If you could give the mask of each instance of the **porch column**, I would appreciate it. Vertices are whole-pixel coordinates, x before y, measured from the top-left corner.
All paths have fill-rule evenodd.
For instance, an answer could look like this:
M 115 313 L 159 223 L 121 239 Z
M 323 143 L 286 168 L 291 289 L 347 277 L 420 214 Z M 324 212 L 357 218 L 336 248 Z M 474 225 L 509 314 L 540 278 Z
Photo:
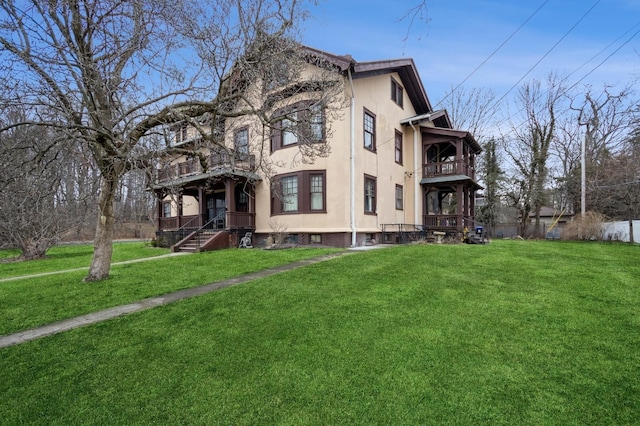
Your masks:
M 475 219 L 475 191 L 472 187 L 468 189 L 469 193 L 469 204 L 470 216 L 471 216 Z
M 182 227 L 183 213 L 183 195 L 182 191 L 180 191 L 177 200 L 177 212 L 178 216 L 177 218 L 178 228 Z
M 198 188 L 199 216 L 199 226 L 203 226 L 206 222 L 206 196 L 204 187 L 201 184 Z
M 156 192 L 157 204 L 157 229 L 158 231 L 162 230 L 161 225 L 161 220 L 163 213 L 163 200 L 160 193 Z
M 226 206 L 225 223 L 226 228 L 230 228 L 232 224 L 232 220 L 233 216 L 232 213 L 235 213 L 236 209 L 235 202 L 235 181 L 229 178 L 225 182 L 225 202 Z
M 460 184 L 456 184 L 456 194 L 457 214 L 459 221 L 457 226 L 460 230 L 460 226 L 464 227 L 466 225 L 464 222 L 464 213 L 466 201 L 464 195 L 464 186 Z
M 460 162 L 463 160 L 463 145 L 464 147 L 463 140 L 459 138 L 457 138 L 455 143 L 456 151 L 456 159 L 459 163 Z
M 464 216 L 469 217 L 471 216 L 470 209 L 469 187 L 465 186 L 463 187 L 464 199 Z

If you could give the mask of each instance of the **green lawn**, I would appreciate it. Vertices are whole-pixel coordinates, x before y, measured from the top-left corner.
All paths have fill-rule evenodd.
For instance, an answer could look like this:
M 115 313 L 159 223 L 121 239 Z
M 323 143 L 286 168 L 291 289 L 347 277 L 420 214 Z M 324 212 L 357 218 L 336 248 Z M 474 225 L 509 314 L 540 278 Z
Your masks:
M 8 424 L 406 424 L 612 425 L 637 424 L 640 409 L 640 246 L 547 242 L 498 241 L 486 246 L 452 245 L 407 246 L 354 254 L 89 327 L 0 350 L 0 418 Z M 189 270 L 174 269 L 174 274 L 189 276 Z
M 20 262 L 0 263 L 0 279 L 17 276 L 50 272 L 63 269 L 88 268 L 93 254 L 93 246 L 85 244 L 63 245 L 54 247 L 48 250 L 46 258 L 27 262 Z M 122 243 L 114 243 L 112 262 L 118 262 L 156 256 L 169 253 L 169 249 L 155 248 L 141 242 L 132 242 Z M 17 256 L 21 253 L 17 250 L 0 250 L 0 260 Z
M 6 334 L 115 306 L 133 302 L 146 298 L 205 284 L 336 251 L 336 249 L 303 249 L 270 251 L 230 249 L 226 250 L 193 254 L 153 260 L 146 262 L 112 266 L 110 279 L 97 283 L 86 283 L 81 280 L 87 275 L 85 270 L 4 282 L 0 282 L 0 335 Z M 145 253 L 162 254 L 167 252 L 138 244 L 134 247 L 126 244 L 116 246 L 115 259 L 141 258 Z M 67 255 L 70 260 L 62 268 L 80 263 L 72 253 L 84 253 L 76 257 L 85 257 L 87 251 L 91 253 L 92 247 L 83 246 L 70 248 L 57 258 L 49 259 L 59 262 Z M 23 266 L 33 262 L 23 262 Z

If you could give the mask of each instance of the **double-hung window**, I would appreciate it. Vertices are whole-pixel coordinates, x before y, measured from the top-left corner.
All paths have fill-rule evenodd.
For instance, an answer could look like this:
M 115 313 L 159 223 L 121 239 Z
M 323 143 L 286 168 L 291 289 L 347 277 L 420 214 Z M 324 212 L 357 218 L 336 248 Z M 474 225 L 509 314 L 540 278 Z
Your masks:
M 298 113 L 295 107 L 282 121 L 282 145 L 285 146 L 293 145 L 298 142 L 297 129 L 297 121 Z
M 364 139 L 364 147 L 374 152 L 376 148 L 375 133 L 375 115 L 367 110 L 365 108 L 364 115 L 363 123 Z
M 395 133 L 395 162 L 401 165 L 403 164 L 403 137 L 402 133 L 396 130 Z
M 320 174 L 313 174 L 309 176 L 310 196 L 310 210 L 317 211 L 324 210 L 324 175 Z
M 298 212 L 298 176 L 290 176 L 288 177 L 281 178 L 282 204 L 282 212 Z
M 187 140 L 188 130 L 188 124 L 186 123 L 179 123 L 174 129 L 174 143 L 177 144 L 184 142 Z
M 403 186 L 401 185 L 396 185 L 395 188 L 395 206 L 397 210 L 403 210 Z
M 301 144 L 316 143 L 323 142 L 325 137 L 324 124 L 325 117 L 322 103 L 315 101 L 302 101 L 290 106 L 275 113 L 276 117 L 280 117 L 279 121 L 275 123 L 271 133 L 271 151 L 274 152 L 280 149 Z
M 237 131 L 234 136 L 234 148 L 237 153 L 247 155 L 249 152 L 248 128 L 244 128 Z
M 364 182 L 364 212 L 368 214 L 375 214 L 376 210 L 376 178 L 371 176 L 365 175 Z
M 326 212 L 326 173 L 323 169 L 313 171 L 302 171 L 281 176 L 274 177 L 274 185 L 272 188 L 272 214 L 311 213 L 322 213 Z
M 403 89 L 401 85 L 392 77 L 391 80 L 391 97 L 392 101 L 396 103 L 398 106 L 403 107 Z

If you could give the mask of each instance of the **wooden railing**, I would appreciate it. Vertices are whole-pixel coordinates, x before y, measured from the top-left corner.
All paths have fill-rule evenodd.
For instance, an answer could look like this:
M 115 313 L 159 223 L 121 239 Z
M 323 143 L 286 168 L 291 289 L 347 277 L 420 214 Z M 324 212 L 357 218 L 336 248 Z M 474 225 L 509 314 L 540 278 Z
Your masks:
M 174 229 L 179 229 L 187 226 L 197 228 L 201 226 L 203 222 L 202 221 L 201 215 L 184 215 L 186 216 L 162 217 L 159 218 L 159 229 L 163 230 Z
M 212 153 L 206 157 L 206 171 L 211 171 L 221 168 L 228 168 L 252 171 L 255 170 L 255 156 L 244 153 L 221 151 Z M 157 182 L 167 181 L 183 177 L 205 173 L 205 169 L 201 163 L 199 158 L 190 158 L 185 161 L 175 164 L 165 166 L 157 171 Z
M 468 216 L 460 215 L 423 215 L 423 220 L 424 226 L 428 229 L 436 229 L 447 230 L 451 229 L 462 230 L 466 227 L 470 229 L 475 225 L 475 220 Z
M 227 223 L 230 229 L 247 228 L 255 228 L 255 213 L 243 212 L 227 212 Z
M 187 216 L 166 217 L 162 217 L 158 220 L 160 221 L 159 230 L 180 230 L 185 229 L 190 232 L 203 226 L 207 221 L 206 217 L 203 215 L 185 215 Z M 243 212 L 226 212 L 223 222 L 217 223 L 219 228 L 221 223 L 223 228 L 236 229 L 255 228 L 255 213 Z
M 455 161 L 435 162 L 423 165 L 423 177 L 432 177 L 456 175 L 463 175 L 468 176 L 474 179 L 474 169 L 469 163 L 462 160 Z

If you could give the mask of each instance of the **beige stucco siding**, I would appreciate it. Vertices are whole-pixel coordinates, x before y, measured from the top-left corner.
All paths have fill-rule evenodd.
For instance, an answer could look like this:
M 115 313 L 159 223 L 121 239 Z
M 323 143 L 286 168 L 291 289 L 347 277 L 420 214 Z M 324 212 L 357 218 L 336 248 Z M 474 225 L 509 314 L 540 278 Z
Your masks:
M 405 94 L 403 109 L 390 99 L 391 74 L 354 80 L 355 96 L 355 201 L 356 227 L 358 232 L 379 232 L 382 224 L 399 223 L 420 223 L 414 216 L 414 193 L 415 179 L 419 179 L 420 170 L 414 171 L 413 129 L 400 125 L 401 120 L 415 115 L 415 110 Z M 328 157 L 316 159 L 312 165 L 293 161 L 298 147 L 285 148 L 266 154 L 275 165 L 274 170 L 276 175 L 305 170 L 326 170 L 326 213 L 316 214 L 283 214 L 270 216 L 270 190 L 268 182 L 261 182 L 256 191 L 256 233 L 266 233 L 271 231 L 271 221 L 286 225 L 288 232 L 351 232 L 350 206 L 351 202 L 350 183 L 350 153 L 351 123 L 350 110 L 348 106 L 339 113 L 341 118 L 330 123 L 331 135 L 329 142 L 332 151 Z M 364 107 L 376 116 L 376 153 L 364 148 L 363 120 Z M 377 210 L 375 215 L 364 213 L 364 180 L 365 174 L 376 178 L 377 188 L 376 200 Z M 395 163 L 395 130 L 403 133 L 403 165 Z M 404 209 L 396 209 L 395 202 L 396 185 L 401 185 L 404 193 Z M 348 98 L 351 92 L 347 89 L 345 94 Z M 396 81 L 401 80 L 394 74 Z

